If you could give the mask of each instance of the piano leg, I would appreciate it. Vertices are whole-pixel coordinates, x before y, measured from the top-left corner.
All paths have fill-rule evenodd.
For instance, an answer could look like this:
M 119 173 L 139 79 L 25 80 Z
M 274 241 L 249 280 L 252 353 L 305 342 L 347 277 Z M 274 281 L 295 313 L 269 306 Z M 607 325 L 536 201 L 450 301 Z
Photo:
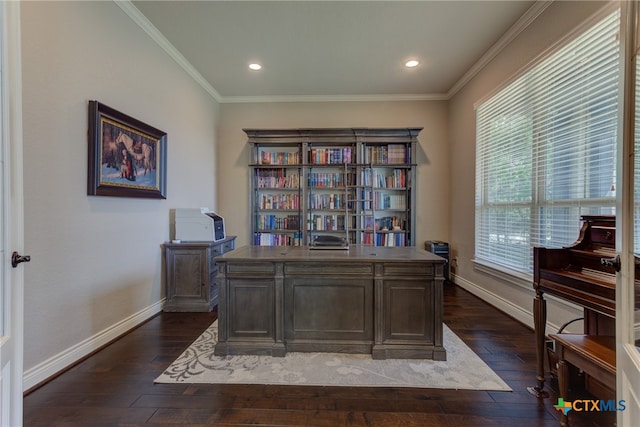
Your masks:
M 569 386 L 568 384 L 569 380 L 569 368 L 568 363 L 564 360 L 564 356 L 562 356 L 558 366 L 559 397 L 560 396 L 564 397 L 568 396 L 568 392 Z M 567 415 L 563 409 L 560 416 L 561 427 L 568 427 L 568 419 Z
M 536 291 L 536 296 L 533 303 L 534 324 L 535 332 L 535 339 L 537 362 L 537 371 L 536 373 L 537 385 L 533 386 L 527 387 L 528 392 L 538 398 L 544 398 L 549 397 L 548 392 L 544 390 L 545 377 L 544 366 L 544 361 L 546 354 L 545 338 L 546 320 L 546 301 L 543 296 L 542 292 Z

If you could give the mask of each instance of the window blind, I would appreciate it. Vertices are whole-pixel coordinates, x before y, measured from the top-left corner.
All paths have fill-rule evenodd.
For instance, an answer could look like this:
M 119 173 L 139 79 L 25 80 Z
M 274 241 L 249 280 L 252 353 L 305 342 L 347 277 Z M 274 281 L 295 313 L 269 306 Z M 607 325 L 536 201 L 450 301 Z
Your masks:
M 533 270 L 532 246 L 559 247 L 572 243 L 578 236 L 581 214 L 615 214 L 616 142 L 618 120 L 619 50 L 619 9 L 539 62 L 517 79 L 478 107 L 476 113 L 476 227 L 475 258 L 480 261 L 484 260 L 526 273 Z

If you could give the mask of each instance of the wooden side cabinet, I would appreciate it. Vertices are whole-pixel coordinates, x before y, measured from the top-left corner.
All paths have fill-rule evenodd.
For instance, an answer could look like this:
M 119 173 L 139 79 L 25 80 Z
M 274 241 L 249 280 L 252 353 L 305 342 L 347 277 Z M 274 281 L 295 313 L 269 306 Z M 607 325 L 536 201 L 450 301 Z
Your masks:
M 218 256 L 235 249 L 235 236 L 230 236 L 225 239 L 217 242 L 195 242 L 167 243 L 163 245 L 164 249 L 166 272 L 166 302 L 163 309 L 166 312 L 209 312 L 218 304 L 218 291 L 216 280 L 218 269 L 214 259 Z

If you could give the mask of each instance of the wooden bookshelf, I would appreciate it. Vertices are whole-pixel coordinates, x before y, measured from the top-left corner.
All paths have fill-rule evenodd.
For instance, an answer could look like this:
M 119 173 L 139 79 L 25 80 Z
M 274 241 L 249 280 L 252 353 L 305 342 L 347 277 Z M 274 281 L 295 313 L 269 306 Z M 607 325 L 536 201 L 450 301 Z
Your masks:
M 309 245 L 320 235 L 333 235 L 343 237 L 352 245 L 389 246 L 415 246 L 415 220 L 416 144 L 421 128 L 323 128 L 319 129 L 244 129 L 251 147 L 249 165 L 251 172 L 251 220 L 252 244 L 263 246 L 286 246 Z

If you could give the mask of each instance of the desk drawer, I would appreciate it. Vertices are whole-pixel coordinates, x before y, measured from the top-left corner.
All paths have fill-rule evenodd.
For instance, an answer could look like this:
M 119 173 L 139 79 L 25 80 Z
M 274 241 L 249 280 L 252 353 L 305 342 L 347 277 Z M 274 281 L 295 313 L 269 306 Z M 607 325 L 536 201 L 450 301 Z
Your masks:
M 414 263 L 384 263 L 382 267 L 383 275 L 386 276 L 427 276 L 432 277 L 434 274 L 434 265 L 429 263 L 418 264 Z
M 257 262 L 253 263 L 241 262 L 236 263 L 232 262 L 226 262 L 226 275 L 235 277 L 250 276 L 271 276 L 275 275 L 276 268 L 274 263 L 270 262 Z
M 284 265 L 284 271 L 287 276 L 293 275 L 300 276 L 316 276 L 339 275 L 343 276 L 348 275 L 373 275 L 374 268 L 372 263 L 340 263 L 320 264 L 316 262 L 289 262 Z
M 230 240 L 220 244 L 216 244 L 211 247 L 211 250 L 214 257 L 218 256 L 231 251 L 234 249 L 234 240 Z
M 230 252 L 231 251 L 235 249 L 235 238 L 234 240 L 230 240 L 225 242 L 221 245 L 222 247 L 222 253 Z

